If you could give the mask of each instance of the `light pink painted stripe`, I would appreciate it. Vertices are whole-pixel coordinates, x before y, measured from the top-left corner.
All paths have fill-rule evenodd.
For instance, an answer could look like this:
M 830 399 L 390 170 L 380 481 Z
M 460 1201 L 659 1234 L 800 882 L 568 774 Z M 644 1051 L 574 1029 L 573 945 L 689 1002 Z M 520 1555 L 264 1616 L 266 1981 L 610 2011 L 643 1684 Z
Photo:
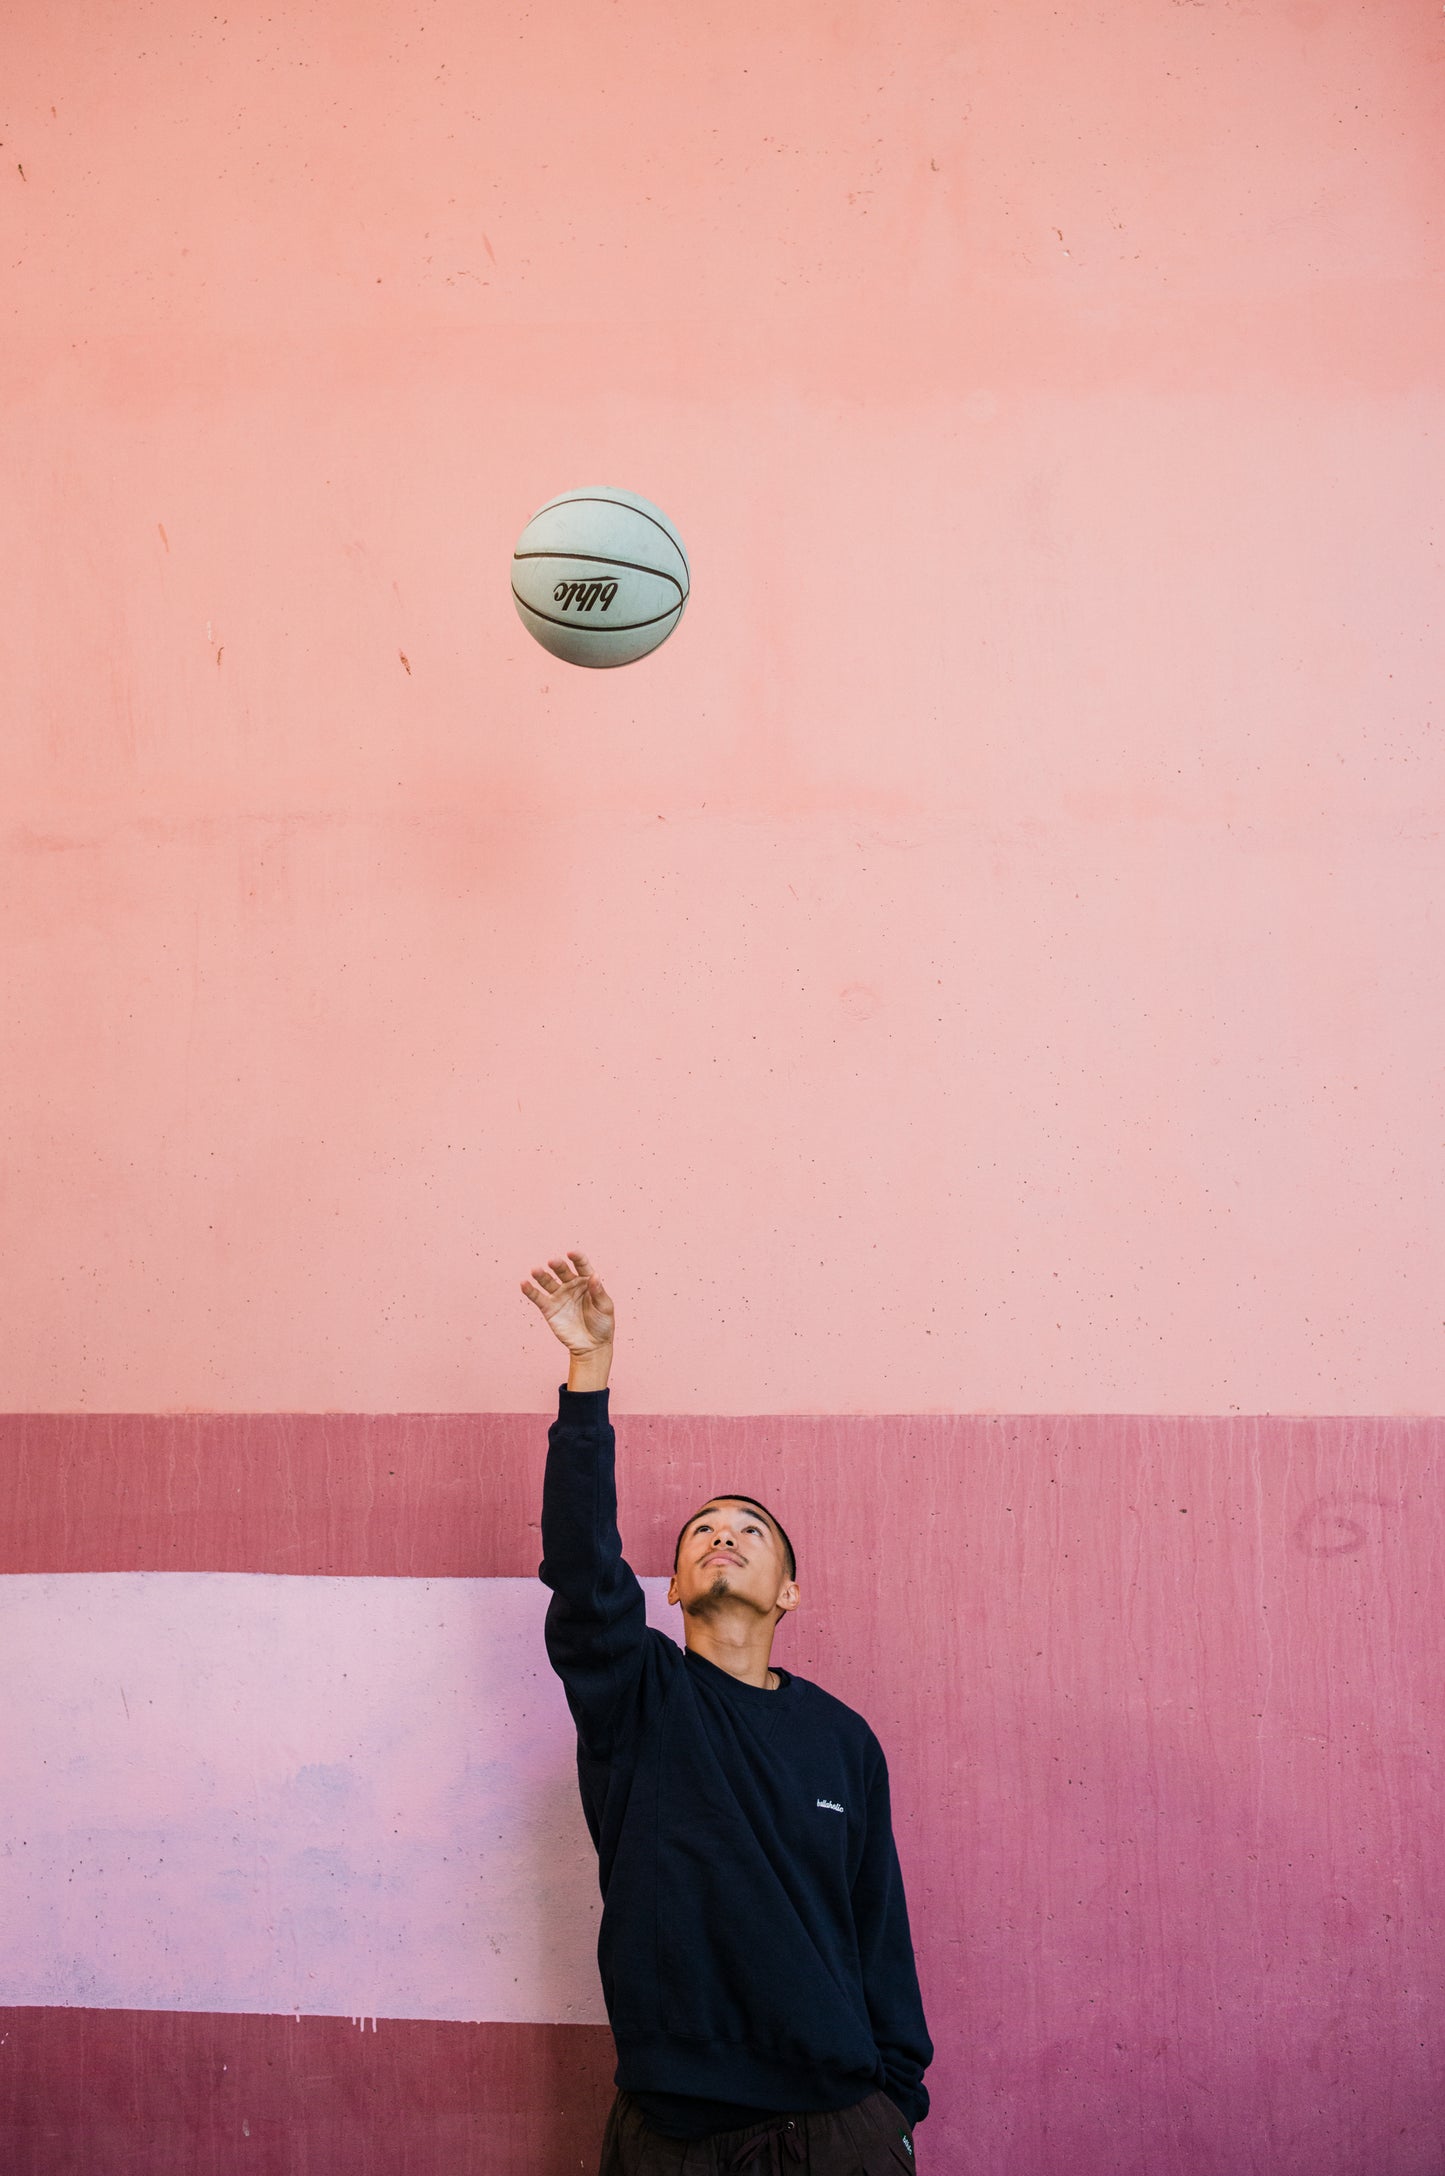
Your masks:
M 590 2023 L 604 2018 L 595 1964 L 596 1872 L 576 1793 L 573 1727 L 541 1642 L 547 1593 L 536 1580 L 432 1581 L 145 1573 L 0 1578 L 0 1645 L 7 1656 L 6 1788 L 0 1810 L 0 2003 Z

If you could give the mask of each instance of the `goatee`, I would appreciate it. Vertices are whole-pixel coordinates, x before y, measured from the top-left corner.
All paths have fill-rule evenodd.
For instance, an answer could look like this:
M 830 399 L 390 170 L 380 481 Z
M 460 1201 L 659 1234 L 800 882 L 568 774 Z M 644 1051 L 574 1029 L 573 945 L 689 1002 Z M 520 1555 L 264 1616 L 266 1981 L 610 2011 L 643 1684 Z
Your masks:
M 726 1566 L 718 1571 L 710 1588 L 684 1605 L 684 1614 L 694 1618 L 703 1618 L 716 1613 L 723 1606 L 728 1604 L 744 1606 L 758 1614 L 767 1614 L 750 1597 L 736 1592 L 729 1586 Z

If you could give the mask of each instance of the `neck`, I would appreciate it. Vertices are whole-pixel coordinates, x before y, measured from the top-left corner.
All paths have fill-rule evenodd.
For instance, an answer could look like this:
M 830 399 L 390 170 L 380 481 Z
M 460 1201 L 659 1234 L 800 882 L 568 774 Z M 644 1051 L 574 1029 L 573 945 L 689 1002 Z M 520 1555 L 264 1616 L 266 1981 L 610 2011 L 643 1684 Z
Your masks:
M 687 1648 L 744 1683 L 764 1689 L 775 1689 L 780 1681 L 769 1667 L 774 1627 L 769 1623 L 762 1623 L 750 1611 L 748 1621 L 735 1621 L 726 1616 L 711 1615 L 705 1619 L 684 1618 L 684 1635 Z

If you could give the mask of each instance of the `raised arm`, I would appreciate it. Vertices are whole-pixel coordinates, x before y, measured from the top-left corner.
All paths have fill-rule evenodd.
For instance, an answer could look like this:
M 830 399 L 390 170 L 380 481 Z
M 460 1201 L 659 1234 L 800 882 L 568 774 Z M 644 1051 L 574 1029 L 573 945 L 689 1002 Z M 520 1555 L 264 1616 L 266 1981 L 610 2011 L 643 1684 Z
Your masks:
M 538 1575 L 553 1590 L 545 1621 L 548 1659 L 561 1678 L 584 1749 L 598 1757 L 606 1756 L 620 1711 L 636 1683 L 646 1640 L 645 1604 L 641 1588 L 623 1557 L 617 1526 L 614 1463 L 615 1439 L 608 1413 L 608 1380 L 613 1347 L 614 1305 L 584 1255 L 575 1251 L 534 1271 L 521 1287 L 569 1353 L 568 1383 L 559 1393 L 559 1415 L 550 1430 L 542 1509 L 543 1558 Z

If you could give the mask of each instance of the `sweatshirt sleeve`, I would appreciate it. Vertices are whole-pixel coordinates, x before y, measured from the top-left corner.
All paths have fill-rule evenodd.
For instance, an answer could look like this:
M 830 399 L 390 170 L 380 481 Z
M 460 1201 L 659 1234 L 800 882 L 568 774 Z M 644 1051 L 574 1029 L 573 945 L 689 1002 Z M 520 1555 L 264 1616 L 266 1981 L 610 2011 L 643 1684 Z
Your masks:
M 608 1391 L 574 1392 L 560 1388 L 558 1419 L 551 1425 L 543 1491 L 541 1581 L 553 1590 L 544 1625 L 548 1657 L 562 1683 L 584 1749 L 597 1758 L 607 1757 L 618 1719 L 638 1681 L 647 1635 L 644 1595 L 622 1553 L 617 1524 L 614 1463 L 615 1437 L 608 1415 Z
M 879 1747 L 867 1797 L 867 1826 L 863 1855 L 852 1893 L 864 1988 L 875 2042 L 884 2066 L 886 2091 L 913 2126 L 927 2115 L 930 2097 L 922 2079 L 934 2053 L 923 2013 L 900 1866 L 892 1829 L 887 1763 Z

